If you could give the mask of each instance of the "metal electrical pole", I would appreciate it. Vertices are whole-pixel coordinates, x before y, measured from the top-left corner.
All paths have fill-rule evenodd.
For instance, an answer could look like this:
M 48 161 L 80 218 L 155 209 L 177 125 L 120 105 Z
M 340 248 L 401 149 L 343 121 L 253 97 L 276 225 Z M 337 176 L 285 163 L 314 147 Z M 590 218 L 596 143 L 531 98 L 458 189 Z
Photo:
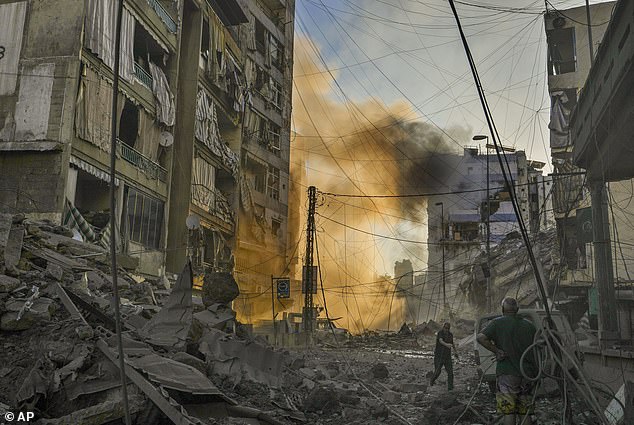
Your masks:
M 595 276 L 599 300 L 599 327 L 600 331 L 599 338 L 607 343 L 618 339 L 618 320 L 615 306 L 616 302 L 614 285 L 613 262 L 611 250 L 610 229 L 608 214 L 608 202 L 605 184 L 602 180 L 590 181 L 593 230 L 594 259 L 596 272 Z
M 114 61 L 112 95 L 111 123 L 110 168 L 110 226 L 111 238 L 110 245 L 111 269 L 113 289 L 115 323 L 119 365 L 122 394 L 122 398 L 126 425 L 131 425 L 131 418 L 128 399 L 127 386 L 125 371 L 125 360 L 122 339 L 122 330 L 120 310 L 119 306 L 120 302 L 118 283 L 118 273 L 116 253 L 117 238 L 116 217 L 115 186 L 116 164 L 117 130 L 117 111 L 119 79 L 119 71 L 121 44 L 121 28 L 123 5 L 123 0 L 119 0 L 118 5 L 115 29 Z
M 311 334 L 314 329 L 315 315 L 314 313 L 313 295 L 315 288 L 313 288 L 313 279 L 317 276 L 313 276 L 313 254 L 315 227 L 315 220 L 314 218 L 316 206 L 316 187 L 311 185 L 308 189 L 308 194 L 309 202 L 306 233 L 305 271 L 303 275 L 304 282 L 303 287 L 305 293 L 305 297 L 303 311 L 303 317 L 304 331 Z
M 590 54 L 590 63 L 592 64 L 594 57 L 593 49 L 592 30 L 589 0 L 586 0 L 586 8 L 587 22 L 588 38 Z

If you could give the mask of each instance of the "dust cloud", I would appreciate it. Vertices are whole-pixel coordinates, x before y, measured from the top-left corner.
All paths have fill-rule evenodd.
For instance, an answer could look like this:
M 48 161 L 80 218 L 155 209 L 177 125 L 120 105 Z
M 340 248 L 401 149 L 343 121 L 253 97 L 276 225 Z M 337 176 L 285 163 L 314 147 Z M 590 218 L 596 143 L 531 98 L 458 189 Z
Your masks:
M 331 318 L 342 318 L 335 323 L 356 333 L 372 329 L 398 329 L 407 317 L 407 303 L 416 303 L 417 287 L 395 293 L 394 262 L 408 258 L 419 271 L 425 268 L 427 252 L 425 244 L 410 241 L 425 241 L 427 237 L 425 197 L 394 197 L 442 191 L 449 171 L 439 157 L 462 149 L 441 130 L 421 120 L 418 114 L 403 100 L 386 105 L 368 95 L 367 100 L 351 102 L 338 88 L 330 73 L 321 68 L 309 40 L 298 38 L 295 44 L 293 111 L 292 121 L 294 132 L 291 143 L 291 194 L 289 215 L 298 217 L 296 231 L 305 232 L 307 186 L 315 185 L 319 193 L 316 221 L 319 256 L 327 307 Z M 466 137 L 468 129 L 453 128 L 446 131 L 455 138 Z M 393 197 L 357 198 L 336 196 L 331 194 L 386 195 Z M 323 307 L 321 291 L 314 302 Z

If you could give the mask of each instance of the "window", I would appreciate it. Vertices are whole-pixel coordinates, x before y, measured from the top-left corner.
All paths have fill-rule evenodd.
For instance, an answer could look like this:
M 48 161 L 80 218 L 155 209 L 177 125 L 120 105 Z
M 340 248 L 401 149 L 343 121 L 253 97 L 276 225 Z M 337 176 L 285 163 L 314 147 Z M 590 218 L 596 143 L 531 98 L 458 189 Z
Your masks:
M 547 32 L 548 46 L 548 69 L 549 75 L 559 75 L 576 71 L 576 59 L 575 36 L 574 28 L 560 28 Z
M 147 247 L 157 249 L 159 247 L 163 222 L 164 202 L 144 194 L 134 188 L 128 187 L 126 203 L 128 223 L 128 236 L 131 241 L 137 242 Z
M 280 112 L 282 105 L 282 86 L 271 77 L 270 84 L 271 91 L 270 95 L 270 99 L 275 108 Z
M 202 32 L 202 36 L 200 50 L 200 54 L 203 61 L 204 68 L 206 68 L 206 64 L 209 59 L 209 51 L 211 43 L 210 42 L 210 29 L 209 24 L 207 19 L 204 19 L 203 22 Z
M 271 224 L 271 230 L 272 234 L 276 236 L 280 236 L 279 234 L 281 227 L 281 221 L 276 219 L 272 219 Z
M 264 26 L 259 20 L 255 19 L 255 32 L 256 48 L 259 53 L 265 54 L 265 47 L 267 32 Z
M 267 182 L 267 193 L 272 199 L 279 200 L 280 178 L 280 173 L 279 169 L 273 167 L 269 167 L 268 171 Z
M 283 62 L 283 47 L 279 41 L 272 36 L 270 38 L 270 48 L 271 64 L 277 68 L 278 70 L 282 70 Z
M 268 147 L 269 151 L 273 152 L 277 157 L 281 156 L 280 140 L 280 136 L 281 128 L 273 123 L 269 123 Z
M 265 181 L 266 177 L 266 168 L 258 163 L 254 169 L 255 173 L 254 178 L 254 189 L 261 193 L 265 193 L 266 187 Z

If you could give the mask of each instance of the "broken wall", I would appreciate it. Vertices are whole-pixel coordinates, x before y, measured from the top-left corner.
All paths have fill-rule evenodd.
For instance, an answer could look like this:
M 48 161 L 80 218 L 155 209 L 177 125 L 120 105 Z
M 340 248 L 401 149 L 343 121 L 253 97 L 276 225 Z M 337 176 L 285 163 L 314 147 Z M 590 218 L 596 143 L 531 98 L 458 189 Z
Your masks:
M 4 56 L 0 63 L 0 141 L 0 211 L 23 212 L 39 217 L 60 220 L 62 215 L 66 174 L 69 152 L 68 143 L 72 134 L 72 115 L 78 77 L 80 38 L 85 3 L 81 0 L 41 0 L 18 2 L 0 5 L 0 45 L 5 46 Z

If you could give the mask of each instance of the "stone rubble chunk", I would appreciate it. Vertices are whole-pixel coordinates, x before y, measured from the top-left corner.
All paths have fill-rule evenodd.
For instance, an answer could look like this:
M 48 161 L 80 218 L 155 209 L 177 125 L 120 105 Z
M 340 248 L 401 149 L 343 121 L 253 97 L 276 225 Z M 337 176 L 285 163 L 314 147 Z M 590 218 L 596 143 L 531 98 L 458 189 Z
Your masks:
M 0 330 L 7 331 L 20 331 L 29 329 L 42 321 L 50 321 L 51 315 L 55 311 L 57 307 L 53 300 L 45 297 L 41 297 L 33 300 L 33 305 L 26 311 L 18 321 L 18 314 L 26 302 L 22 300 L 11 300 L 6 303 L 7 312 L 0 319 Z
M 19 287 L 21 283 L 19 279 L 12 277 L 0 274 L 0 293 L 6 293 L 14 291 L 15 289 Z

